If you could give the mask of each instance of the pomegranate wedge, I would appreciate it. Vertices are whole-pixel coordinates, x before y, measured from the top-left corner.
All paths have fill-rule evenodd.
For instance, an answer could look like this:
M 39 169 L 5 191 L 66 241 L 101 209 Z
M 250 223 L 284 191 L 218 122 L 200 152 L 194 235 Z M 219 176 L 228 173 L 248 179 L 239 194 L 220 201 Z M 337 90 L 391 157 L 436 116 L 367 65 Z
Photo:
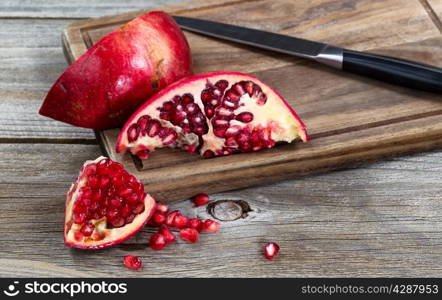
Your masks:
M 66 245 L 78 248 L 89 249 L 97 249 L 109 247 L 128 239 L 140 230 L 147 222 L 155 210 L 155 202 L 153 198 L 144 192 L 144 187 L 134 176 L 127 173 L 121 164 L 104 157 L 100 157 L 94 161 L 86 162 L 80 172 L 79 176 L 67 194 L 66 203 L 64 236 Z
M 191 74 L 192 63 L 189 47 L 185 37 L 172 17 L 161 11 L 155 11 L 143 15 L 131 21 L 115 31 L 107 35 L 92 47 L 69 67 L 58 79 L 49 91 L 39 112 L 42 115 L 77 126 L 98 129 L 105 129 L 121 126 L 127 119 L 146 99 L 173 82 Z
M 190 152 L 198 152 L 205 157 L 231 154 L 235 152 L 248 152 L 273 147 L 276 142 L 291 142 L 297 138 L 307 142 L 308 138 L 305 126 L 294 111 L 278 93 L 266 84 L 254 77 L 243 73 L 221 72 L 213 72 L 185 78 L 173 84 L 151 98 L 136 111 L 125 124 L 120 133 L 117 144 L 117 152 L 123 152 L 128 150 L 142 159 L 147 158 L 150 152 L 157 148 L 166 146 L 182 148 Z

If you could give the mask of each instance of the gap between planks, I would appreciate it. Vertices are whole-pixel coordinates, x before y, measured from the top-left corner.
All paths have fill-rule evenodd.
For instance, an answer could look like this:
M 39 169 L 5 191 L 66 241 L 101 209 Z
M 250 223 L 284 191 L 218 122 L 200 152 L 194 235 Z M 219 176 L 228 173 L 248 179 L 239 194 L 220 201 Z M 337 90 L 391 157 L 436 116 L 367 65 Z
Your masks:
M 419 0 L 419 1 L 424 8 L 429 17 L 434 24 L 441 33 L 442 33 L 442 23 L 441 21 L 435 12 L 432 6 L 428 2 L 427 0 Z

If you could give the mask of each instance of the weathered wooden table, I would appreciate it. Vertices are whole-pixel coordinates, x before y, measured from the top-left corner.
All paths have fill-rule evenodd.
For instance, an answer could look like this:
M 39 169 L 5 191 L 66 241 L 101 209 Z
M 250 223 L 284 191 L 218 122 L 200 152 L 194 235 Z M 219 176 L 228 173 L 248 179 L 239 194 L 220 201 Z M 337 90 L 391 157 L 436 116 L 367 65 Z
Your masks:
M 392 159 L 360 167 L 263 186 L 212 195 L 213 200 L 243 200 L 253 209 L 245 218 L 235 219 L 235 205 L 225 201 L 224 211 L 219 206 L 218 213 L 231 220 L 222 222 L 222 231 L 217 234 L 203 236 L 200 243 L 192 245 L 179 242 L 161 251 L 154 251 L 146 247 L 147 237 L 154 231 L 148 227 L 128 242 L 110 249 L 91 252 L 67 248 L 63 244 L 62 230 L 65 194 L 83 162 L 101 155 L 92 131 L 73 127 L 41 117 L 37 112 L 46 91 L 67 65 L 61 49 L 60 33 L 65 26 L 77 19 L 106 15 L 167 4 L 190 7 L 176 0 L 150 1 L 80 0 L 67 3 L 49 0 L 31 2 L 5 0 L 0 2 L 0 257 L 0 276 L 119 276 L 216 277 L 229 276 L 276 277 L 301 276 L 442 276 L 442 174 L 442 150 Z M 407 6 L 400 5 L 403 0 L 373 1 L 365 0 L 323 1 L 303 1 L 297 14 L 300 33 L 312 30 L 303 23 L 316 26 L 315 30 L 327 23 L 342 29 L 355 18 L 360 18 L 358 28 L 346 29 L 347 43 L 341 46 L 363 49 L 392 45 L 399 40 L 407 41 L 413 35 L 431 37 L 441 35 L 442 0 L 409 0 Z M 143 270 L 135 273 L 122 267 L 121 257 L 129 253 L 141 256 L 145 265 Z M 264 260 L 261 246 L 268 241 L 275 241 L 281 245 L 281 255 L 274 261 Z M 192 208 L 187 199 L 172 203 L 173 209 L 181 209 L 190 216 L 209 217 L 204 208 Z M 399 32 L 389 32 L 388 23 L 404 24 Z M 196 10 L 212 1 L 191 4 Z M 396 13 L 386 13 L 401 7 L 407 10 Z

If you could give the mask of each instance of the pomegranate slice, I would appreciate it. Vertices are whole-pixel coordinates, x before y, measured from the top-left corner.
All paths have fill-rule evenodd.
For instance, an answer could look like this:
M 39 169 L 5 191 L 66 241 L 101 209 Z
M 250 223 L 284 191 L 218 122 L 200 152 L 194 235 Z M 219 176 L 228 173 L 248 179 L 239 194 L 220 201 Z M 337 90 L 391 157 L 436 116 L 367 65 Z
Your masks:
M 186 38 L 172 17 L 161 11 L 153 11 L 136 18 L 115 31 L 105 36 L 72 64 L 58 79 L 51 88 L 39 112 L 42 115 L 77 126 L 98 129 L 105 129 L 121 126 L 127 119 L 146 99 L 175 81 L 192 73 L 192 63 L 190 51 Z
M 147 158 L 150 152 L 159 147 L 179 147 L 191 152 L 198 152 L 205 157 L 231 154 L 235 152 L 248 152 L 273 147 L 276 142 L 291 142 L 297 138 L 307 142 L 308 138 L 305 126 L 295 112 L 275 90 L 253 76 L 241 73 L 219 72 L 214 72 L 194 76 L 183 79 L 173 84 L 151 98 L 136 111 L 125 124 L 120 133 L 117 144 L 116 152 L 123 152 L 128 150 L 142 159 Z
M 78 248 L 89 249 L 99 249 L 112 246 L 130 238 L 144 226 L 155 210 L 155 202 L 153 198 L 144 192 L 144 186 L 134 176 L 127 173 L 122 165 L 104 157 L 100 157 L 93 161 L 89 161 L 84 164 L 76 181 L 71 187 L 66 197 L 65 224 L 64 236 L 66 245 Z

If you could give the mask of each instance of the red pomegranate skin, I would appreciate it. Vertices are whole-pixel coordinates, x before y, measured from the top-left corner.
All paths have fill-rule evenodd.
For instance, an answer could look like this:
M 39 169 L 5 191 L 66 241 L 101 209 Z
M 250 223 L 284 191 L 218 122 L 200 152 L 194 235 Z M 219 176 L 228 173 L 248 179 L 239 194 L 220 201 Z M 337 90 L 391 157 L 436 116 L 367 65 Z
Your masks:
M 58 79 L 49 91 L 39 112 L 42 115 L 77 126 L 96 129 L 105 129 L 117 127 L 123 124 L 134 111 L 148 98 L 171 83 L 192 73 L 192 64 L 191 55 L 188 43 L 184 35 L 172 17 L 161 11 L 153 11 L 136 18 L 115 31 L 107 35 L 92 47 L 69 67 Z

